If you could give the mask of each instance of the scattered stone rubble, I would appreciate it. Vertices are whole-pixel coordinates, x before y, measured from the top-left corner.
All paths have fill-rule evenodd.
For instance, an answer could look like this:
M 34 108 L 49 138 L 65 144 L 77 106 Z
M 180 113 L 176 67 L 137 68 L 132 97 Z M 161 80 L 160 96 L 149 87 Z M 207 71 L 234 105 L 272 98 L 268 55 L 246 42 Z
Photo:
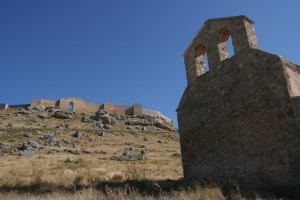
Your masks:
M 45 145 L 48 146 L 56 146 L 61 147 L 63 146 L 63 142 L 58 140 L 52 133 L 48 132 L 47 133 L 39 138 L 42 140 L 43 140 Z
M 0 142 L 0 155 L 7 155 L 5 154 L 9 153 L 9 145 L 4 143 Z
M 12 117 L 18 117 L 16 122 L 12 121 L 6 122 L 5 128 L 10 132 L 0 130 L 0 134 L 20 133 L 15 138 L 5 143 L 0 142 L 0 156 L 11 155 L 27 156 L 35 153 L 41 149 L 49 149 L 47 153 L 56 153 L 65 152 L 77 155 L 94 153 L 99 154 L 106 154 L 106 151 L 90 151 L 86 149 L 80 149 L 79 141 L 87 142 L 97 140 L 102 141 L 107 139 L 111 135 L 115 136 L 124 135 L 124 133 L 115 133 L 108 130 L 126 130 L 136 137 L 140 137 L 142 141 L 148 141 L 148 138 L 142 135 L 144 131 L 175 131 L 172 124 L 163 119 L 142 115 L 127 115 L 113 114 L 104 109 L 102 109 L 95 113 L 83 113 L 75 112 L 58 107 L 51 107 L 35 106 L 26 108 L 18 108 L 14 111 L 10 113 L 5 113 L 0 116 L 0 119 L 9 119 Z M 118 156 L 114 156 L 110 158 L 106 157 L 106 159 L 124 160 L 127 161 L 146 159 L 147 148 L 145 145 L 135 144 L 136 150 L 131 147 L 126 149 Z M 92 129 L 87 128 L 87 132 L 95 130 L 94 134 L 86 133 L 81 130 L 74 130 L 72 120 L 80 118 L 82 123 L 87 123 L 83 127 L 89 124 Z M 58 119 L 60 123 L 53 125 L 51 119 L 53 117 Z M 36 126 L 48 129 L 46 130 L 34 130 Z M 66 133 L 73 137 L 65 139 Z M 17 122 L 27 123 L 24 125 L 17 124 Z M 134 144 L 127 142 L 129 146 Z M 63 150 L 61 147 L 68 148 Z
M 151 126 L 153 131 L 156 128 L 169 131 L 176 131 L 176 130 L 171 123 L 163 119 L 151 117 L 152 116 L 140 115 L 124 115 L 110 114 L 107 110 L 101 109 L 93 115 L 84 113 L 82 117 L 81 121 L 85 123 L 92 123 L 94 128 L 94 129 L 105 130 L 103 129 L 113 130 L 113 126 L 117 125 L 118 123 L 122 123 L 129 126 L 138 126 L 138 129 L 144 131 L 148 130 L 149 126 L 150 128 Z
M 112 160 L 125 161 L 133 161 L 146 159 L 146 150 L 141 150 L 140 152 L 136 151 L 135 152 L 132 148 L 128 148 L 123 151 L 122 155 L 118 156 L 114 156 L 111 158 Z
M 91 123 L 93 128 L 99 130 L 113 130 L 115 125 L 122 124 L 129 126 L 136 126 L 137 130 L 148 131 L 158 130 L 176 131 L 172 123 L 163 118 L 159 117 L 155 117 L 144 115 L 124 115 L 109 113 L 106 109 L 101 109 L 94 114 L 90 113 L 76 113 L 70 110 L 58 107 L 54 107 L 32 106 L 34 107 L 22 108 L 18 108 L 17 113 L 8 113 L 11 115 L 8 118 L 12 116 L 20 116 L 20 122 L 28 122 L 27 125 L 39 124 L 43 123 L 43 128 L 48 128 L 48 122 L 49 118 L 53 117 L 59 119 L 70 120 L 75 119 L 76 116 L 81 115 L 81 121 L 84 123 Z M 18 129 L 22 128 L 26 129 L 26 127 L 20 127 L 11 123 L 6 126 L 12 129 Z M 6 116 L 3 116 L 4 119 L 7 119 Z M 62 128 L 69 128 L 67 127 L 59 127 Z
M 39 142 L 37 141 L 33 141 L 29 140 L 31 141 L 24 142 L 20 148 L 18 148 L 16 152 L 15 151 L 16 155 L 17 155 L 26 156 L 24 155 L 29 155 L 33 153 L 33 151 L 37 150 L 39 146 Z

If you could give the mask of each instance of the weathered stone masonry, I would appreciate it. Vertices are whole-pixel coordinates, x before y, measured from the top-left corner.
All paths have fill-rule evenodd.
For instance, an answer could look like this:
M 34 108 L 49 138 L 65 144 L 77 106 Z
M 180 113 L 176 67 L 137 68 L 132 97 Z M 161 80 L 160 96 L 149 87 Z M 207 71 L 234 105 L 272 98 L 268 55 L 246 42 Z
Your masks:
M 184 53 L 187 79 L 188 84 L 177 109 L 184 173 L 184 177 L 189 180 L 210 181 L 228 185 L 234 180 L 243 185 L 262 188 L 273 187 L 295 186 L 299 188 L 300 182 L 300 67 L 293 64 L 288 60 L 282 57 L 259 50 L 253 25 L 253 21 L 244 16 L 223 18 L 207 20 Z M 235 55 L 229 58 L 227 40 L 231 34 Z M 205 54 L 207 55 L 210 72 L 205 70 Z
M 143 108 L 142 105 L 136 103 L 131 106 L 125 106 L 109 103 L 97 104 L 99 103 L 93 103 L 87 102 L 79 98 L 73 97 L 69 97 L 71 98 L 62 98 L 58 100 L 52 100 L 40 98 L 32 100 L 31 104 L 10 105 L 6 104 L 0 104 L 0 110 L 5 110 L 9 108 L 18 108 L 22 107 L 25 108 L 31 106 L 46 106 L 44 107 L 50 106 L 55 107 L 55 106 L 67 109 L 71 109 L 75 112 L 88 112 L 92 113 L 96 112 L 101 109 L 104 109 L 108 111 L 113 114 L 128 115 L 146 115 L 163 119 L 172 124 L 173 123 L 171 119 L 162 114 L 161 112 L 153 110 L 148 110 Z

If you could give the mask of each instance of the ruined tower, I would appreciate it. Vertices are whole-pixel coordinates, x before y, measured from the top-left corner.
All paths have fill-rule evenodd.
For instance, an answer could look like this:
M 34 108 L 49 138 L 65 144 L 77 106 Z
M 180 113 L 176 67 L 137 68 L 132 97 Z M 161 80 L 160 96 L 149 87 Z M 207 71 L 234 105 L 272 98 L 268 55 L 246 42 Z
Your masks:
M 207 20 L 201 28 L 184 53 L 184 57 L 186 69 L 187 85 L 177 110 L 184 172 L 184 177 L 189 180 L 210 181 L 226 185 L 236 180 L 239 185 L 253 186 L 258 188 L 289 187 L 299 187 L 300 181 L 300 67 L 293 64 L 285 58 L 259 50 L 252 20 L 244 16 L 231 17 Z M 228 49 L 228 40 L 231 36 L 234 51 L 234 55 L 229 58 Z

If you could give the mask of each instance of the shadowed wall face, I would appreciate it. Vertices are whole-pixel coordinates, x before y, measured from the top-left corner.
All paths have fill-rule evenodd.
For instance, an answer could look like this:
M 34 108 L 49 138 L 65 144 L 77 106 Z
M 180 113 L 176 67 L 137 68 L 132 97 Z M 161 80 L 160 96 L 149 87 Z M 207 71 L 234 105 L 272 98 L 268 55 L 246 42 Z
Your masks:
M 202 181 L 208 180 L 230 186 L 233 180 L 237 180 L 240 185 L 244 185 L 261 188 L 266 186 L 271 187 L 299 186 L 300 180 L 300 135 L 300 99 L 297 95 L 300 87 L 299 68 L 288 61 L 276 55 L 267 53 L 257 49 L 257 43 L 252 21 L 244 16 L 233 17 L 208 20 L 193 40 L 184 55 L 187 73 L 188 86 L 182 97 L 177 110 L 182 155 L 185 178 L 190 180 L 194 179 Z M 200 45 L 205 46 L 208 57 L 210 71 L 199 75 L 196 69 L 195 55 Z M 229 34 L 232 38 L 235 55 L 229 58 L 227 45 Z

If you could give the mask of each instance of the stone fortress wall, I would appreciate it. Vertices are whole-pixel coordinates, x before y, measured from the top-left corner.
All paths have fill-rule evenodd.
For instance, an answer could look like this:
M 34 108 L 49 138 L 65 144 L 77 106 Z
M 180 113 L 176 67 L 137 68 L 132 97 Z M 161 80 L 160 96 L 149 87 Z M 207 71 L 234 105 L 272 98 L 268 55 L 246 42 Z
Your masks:
M 187 86 L 177 109 L 184 176 L 188 180 L 208 181 L 223 185 L 231 185 L 235 181 L 241 186 L 260 188 L 299 188 L 300 183 L 300 68 L 285 58 L 259 50 L 254 28 L 254 22 L 245 16 L 237 16 L 227 18 L 209 19 L 204 24 L 184 53 L 184 58 L 186 70 Z M 231 35 L 235 55 L 229 58 L 227 42 Z M 209 71 L 205 65 L 205 55 L 207 55 Z
M 4 110 L 8 109 L 8 104 L 0 104 L 0 110 Z
M 74 97 L 69 97 L 71 98 L 62 98 L 58 100 L 52 100 L 40 98 L 34 99 L 32 100 L 31 104 L 10 105 L 6 104 L 0 104 L 0 110 L 5 110 L 9 108 L 13 108 L 35 106 L 44 106 L 59 107 L 72 110 L 75 112 L 96 112 L 100 109 L 104 109 L 110 112 L 110 113 L 124 115 L 146 115 L 157 118 L 160 118 L 168 122 L 168 123 L 172 123 L 172 120 L 161 113 L 161 112 L 157 111 L 144 109 L 141 104 L 134 104 L 131 106 L 125 106 L 109 103 L 105 103 L 101 104 L 97 103 L 93 103 L 87 102 L 82 99 Z

